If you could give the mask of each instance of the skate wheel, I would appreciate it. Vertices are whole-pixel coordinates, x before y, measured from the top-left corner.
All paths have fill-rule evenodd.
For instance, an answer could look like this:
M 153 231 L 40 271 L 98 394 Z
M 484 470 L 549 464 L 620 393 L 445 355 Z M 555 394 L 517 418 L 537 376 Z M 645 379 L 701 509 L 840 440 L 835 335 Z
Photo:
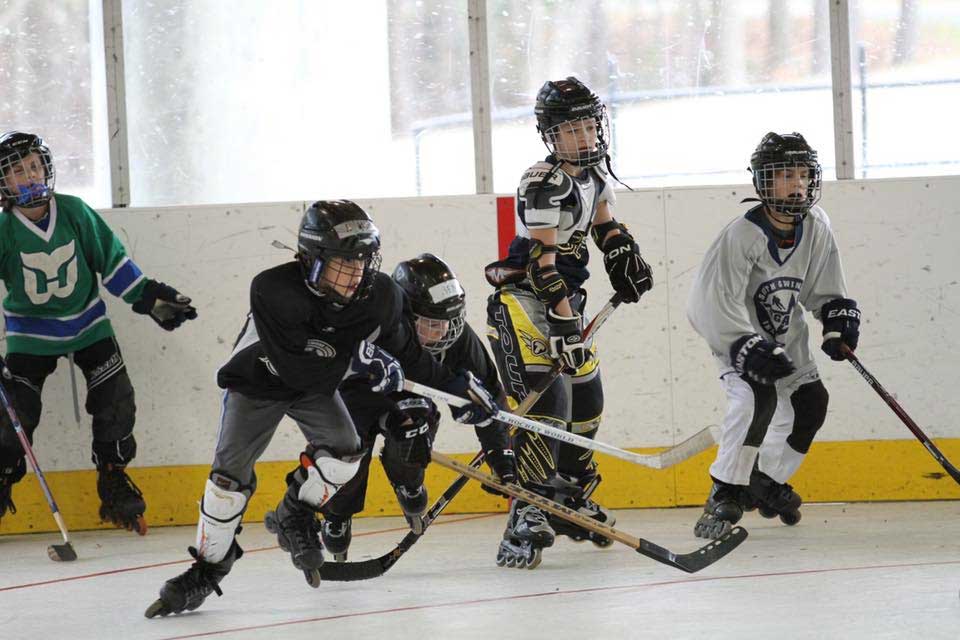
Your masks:
M 314 569 L 310 570 L 304 570 L 303 572 L 307 583 L 313 588 L 318 588 L 321 583 L 321 578 L 320 573 L 318 569 Z
M 422 517 L 418 516 L 408 516 L 407 518 L 408 524 L 412 532 L 416 535 L 422 535 L 424 530 L 424 523 Z
M 538 567 L 542 560 L 542 551 L 539 547 L 532 550 L 532 557 L 526 560 L 525 565 L 525 569 L 532 570 Z
M 777 517 L 777 512 L 764 506 L 759 506 L 758 511 L 761 516 L 765 518 L 770 519 Z
M 167 616 L 171 612 L 167 608 L 162 599 L 158 599 L 147 608 L 144 614 L 147 619 L 152 618 L 158 615 L 163 617 Z
M 797 511 L 787 513 L 783 514 L 780 514 L 780 519 L 785 525 L 789 526 L 793 526 L 797 524 L 801 519 L 801 512 Z
M 133 524 L 133 528 L 139 536 L 145 536 L 148 530 L 148 526 L 146 520 L 142 514 L 136 517 L 136 519 Z
M 506 558 L 502 551 L 498 551 L 496 558 L 496 562 L 497 566 L 502 567 L 506 566 Z
M 276 518 L 276 515 L 274 511 L 267 511 L 264 517 L 264 525 L 268 532 L 275 534 L 278 532 L 278 526 Z
M 347 552 L 343 552 L 339 553 L 334 553 L 333 556 L 334 561 L 339 563 L 346 562 L 347 558 Z
M 597 547 L 602 549 L 610 547 L 614 541 L 604 536 L 599 536 L 599 537 L 591 539 L 591 542 Z

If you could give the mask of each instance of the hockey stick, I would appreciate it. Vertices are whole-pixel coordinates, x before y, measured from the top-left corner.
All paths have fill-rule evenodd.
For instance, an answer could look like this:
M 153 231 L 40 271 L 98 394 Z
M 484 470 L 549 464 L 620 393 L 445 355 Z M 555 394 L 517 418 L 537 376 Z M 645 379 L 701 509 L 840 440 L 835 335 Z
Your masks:
M 599 522 L 574 510 L 513 484 L 506 484 L 499 481 L 493 476 L 435 451 L 432 455 L 433 462 L 476 480 L 503 493 L 536 506 L 578 526 L 622 543 L 634 549 L 639 553 L 656 561 L 688 573 L 695 573 L 709 566 L 723 557 L 743 542 L 747 538 L 748 532 L 741 527 L 735 527 L 727 534 L 697 550 L 686 554 L 677 554 L 652 542 L 631 535 Z
M 17 434 L 28 460 L 38 479 L 57 525 L 64 539 L 64 544 L 60 545 L 55 544 L 48 546 L 47 552 L 51 560 L 58 561 L 73 561 L 78 558 L 69 540 L 66 526 L 61 516 L 57 505 L 36 459 L 29 441 L 24 431 L 4 385 L 0 381 L 0 401 L 3 405 Z
M 680 451 L 665 459 L 662 454 L 647 455 L 634 453 L 611 445 L 569 432 L 517 415 L 500 410 L 493 415 L 494 419 L 545 436 L 586 449 L 601 452 L 632 463 L 655 469 L 662 469 L 706 449 L 714 443 L 710 429 L 706 428 L 677 447 L 683 447 Z M 436 402 L 441 402 L 454 406 L 462 407 L 470 403 L 468 400 L 406 379 L 403 384 L 404 390 L 426 397 Z
M 381 576 L 393 566 L 417 541 L 467 483 L 469 479 L 466 475 L 460 475 L 433 504 L 423 518 L 423 527 L 420 533 L 408 532 L 404 537 L 391 551 L 376 558 L 358 562 L 326 563 L 319 569 L 322 580 L 339 581 L 351 581 L 371 579 Z M 550 386 L 562 370 L 562 366 L 554 365 L 538 382 L 514 412 L 519 415 L 525 414 L 529 409 Z M 584 342 L 594 334 L 621 302 L 619 295 L 615 294 L 596 315 L 583 331 Z M 477 469 L 483 461 L 483 452 L 479 452 L 469 464 Z M 286 246 L 274 240 L 274 246 L 281 244 L 280 249 Z
M 855 355 L 846 345 L 841 345 L 841 351 L 844 355 L 867 382 L 886 403 L 928 451 L 956 482 L 960 484 L 960 470 L 947 460 L 944 455 L 899 404 L 866 369 Z
M 450 502 L 469 481 L 468 476 L 460 475 L 431 506 L 427 513 L 423 516 L 423 529 L 419 534 L 409 531 L 399 543 L 391 551 L 376 558 L 355 562 L 325 563 L 319 568 L 321 579 L 333 581 L 353 581 L 370 579 L 382 576 L 387 571 L 423 536 L 429 526 L 435 521 Z M 473 468 L 478 468 L 484 459 L 482 451 L 474 457 L 469 464 Z

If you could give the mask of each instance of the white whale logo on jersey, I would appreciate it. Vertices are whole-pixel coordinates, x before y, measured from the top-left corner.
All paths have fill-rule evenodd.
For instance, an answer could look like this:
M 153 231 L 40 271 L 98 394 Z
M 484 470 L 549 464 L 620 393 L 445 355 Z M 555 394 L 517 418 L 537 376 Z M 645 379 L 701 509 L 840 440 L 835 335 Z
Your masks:
M 72 294 L 77 283 L 78 269 L 75 246 L 75 241 L 70 242 L 56 249 L 52 252 L 20 253 L 23 268 L 24 290 L 31 302 L 36 305 L 46 304 L 52 297 L 67 298 Z
M 333 346 L 319 339 L 308 339 L 304 350 L 307 352 L 314 352 L 318 357 L 327 358 L 332 358 L 336 356 L 336 351 Z
M 762 328 L 773 337 L 785 335 L 789 331 L 791 315 L 797 304 L 797 297 L 803 284 L 803 280 L 799 278 L 787 277 L 779 277 L 772 280 L 765 282 L 759 286 L 754 296 L 754 301 L 758 318 Z

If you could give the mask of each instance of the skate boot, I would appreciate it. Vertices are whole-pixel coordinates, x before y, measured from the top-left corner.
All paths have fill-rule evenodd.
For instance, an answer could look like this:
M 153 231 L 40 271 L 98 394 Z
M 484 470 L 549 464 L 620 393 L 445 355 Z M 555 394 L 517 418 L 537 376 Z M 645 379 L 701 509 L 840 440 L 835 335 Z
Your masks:
M 321 526 L 313 509 L 286 494 L 275 511 L 268 511 L 265 515 L 264 524 L 268 531 L 277 535 L 279 547 L 290 554 L 293 565 L 302 571 L 308 584 L 315 588 L 319 587 L 320 577 L 319 569 L 324 561 L 321 542 L 318 536 Z
M 0 476 L 0 520 L 1 522 L 6 513 L 15 514 L 17 510 L 13 501 L 12 500 L 12 483 Z
M 98 468 L 97 488 L 101 503 L 99 514 L 101 521 L 112 522 L 119 527 L 136 532 L 141 536 L 147 533 L 147 524 L 143 515 L 146 509 L 146 505 L 140 490 L 126 473 L 123 466 L 109 464 L 103 467 Z
M 158 615 L 163 616 L 196 610 L 211 593 L 216 593 L 218 597 L 223 594 L 218 584 L 230 571 L 234 562 L 242 556 L 243 552 L 235 540 L 225 558 L 217 563 L 208 562 L 199 557 L 197 549 L 191 546 L 187 549 L 195 561 L 191 567 L 182 574 L 167 581 L 160 590 L 160 597 L 145 610 L 145 617 L 152 618 Z
M 557 499 L 562 498 L 562 503 L 569 508 L 598 522 L 612 527 L 617 520 L 611 512 L 590 499 L 601 479 L 594 466 L 579 478 L 559 472 L 551 482 L 557 486 Z M 549 522 L 557 535 L 564 535 L 576 542 L 589 541 L 601 548 L 609 547 L 614 542 L 607 537 L 584 528 L 551 514 L 548 516 Z
M 424 530 L 424 524 L 423 517 L 426 513 L 428 505 L 428 496 L 426 488 L 421 484 L 418 488 L 410 489 L 403 485 L 393 485 L 399 504 L 408 523 L 412 532 L 420 536 Z
M 352 537 L 351 527 L 353 520 L 349 517 L 343 518 L 332 516 L 327 516 L 321 524 L 321 533 L 322 543 L 325 549 L 332 554 L 333 558 L 336 562 L 344 562 L 347 560 L 348 550 Z
M 794 491 L 791 485 L 784 483 L 779 483 L 757 469 L 751 474 L 749 491 L 756 502 L 760 515 L 769 519 L 779 516 L 780 520 L 789 527 L 795 525 L 802 519 L 799 509 L 802 504 L 802 497 Z
M 741 500 L 742 489 L 735 485 L 731 485 L 714 479 L 714 483 L 704 507 L 704 512 L 700 517 L 694 527 L 695 536 L 708 539 L 717 539 L 728 533 L 732 528 L 742 517 L 744 509 Z
M 538 507 L 514 499 L 511 505 L 506 528 L 499 546 L 496 560 L 497 566 L 524 569 L 534 569 L 541 563 L 542 549 L 552 546 L 555 540 L 555 533 L 551 527 L 547 518 Z

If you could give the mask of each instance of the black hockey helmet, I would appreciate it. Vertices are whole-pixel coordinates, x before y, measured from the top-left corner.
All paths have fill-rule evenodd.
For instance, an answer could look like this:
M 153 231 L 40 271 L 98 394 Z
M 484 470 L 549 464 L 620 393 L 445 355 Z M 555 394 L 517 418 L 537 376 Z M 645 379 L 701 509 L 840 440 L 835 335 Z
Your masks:
M 570 76 L 563 80 L 548 81 L 541 87 L 537 95 L 535 106 L 537 129 L 549 151 L 559 159 L 581 167 L 587 167 L 596 165 L 606 158 L 610 145 L 609 134 L 610 128 L 605 106 L 597 95 L 575 77 Z M 590 149 L 563 150 L 557 148 L 559 128 L 567 122 L 574 132 L 580 127 L 592 126 L 595 130 L 595 145 Z
M 15 206 L 36 207 L 50 200 L 53 195 L 56 176 L 51 154 L 43 139 L 34 134 L 12 131 L 0 135 L 0 196 L 4 208 Z M 33 182 L 16 187 L 12 183 L 8 184 L 8 178 L 13 178 L 13 173 L 29 171 L 30 167 L 23 166 L 23 161 L 31 153 L 37 153 L 44 173 L 42 182 Z
M 314 202 L 304 214 L 301 220 L 298 233 L 298 258 L 306 284 L 311 291 L 319 296 L 341 305 L 364 298 L 368 295 L 381 260 L 379 252 L 380 244 L 379 232 L 368 214 L 354 202 L 345 200 L 329 200 Z M 329 278 L 339 274 L 324 273 L 329 261 L 335 258 L 363 261 L 363 272 L 359 284 L 352 295 L 344 296 L 331 286 Z
M 769 132 L 763 138 L 752 155 L 750 169 L 753 175 L 753 183 L 760 199 L 767 206 L 779 212 L 793 216 L 801 220 L 821 197 L 822 172 L 817 153 L 799 133 L 781 134 Z M 779 170 L 806 168 L 808 172 L 808 180 L 803 192 L 795 194 L 791 198 L 774 198 L 774 180 Z
M 392 277 L 405 292 L 417 321 L 418 338 L 426 350 L 434 354 L 441 353 L 451 346 L 462 334 L 465 322 L 465 293 L 452 269 L 441 259 L 431 253 L 424 253 L 410 260 L 400 262 L 394 270 Z

